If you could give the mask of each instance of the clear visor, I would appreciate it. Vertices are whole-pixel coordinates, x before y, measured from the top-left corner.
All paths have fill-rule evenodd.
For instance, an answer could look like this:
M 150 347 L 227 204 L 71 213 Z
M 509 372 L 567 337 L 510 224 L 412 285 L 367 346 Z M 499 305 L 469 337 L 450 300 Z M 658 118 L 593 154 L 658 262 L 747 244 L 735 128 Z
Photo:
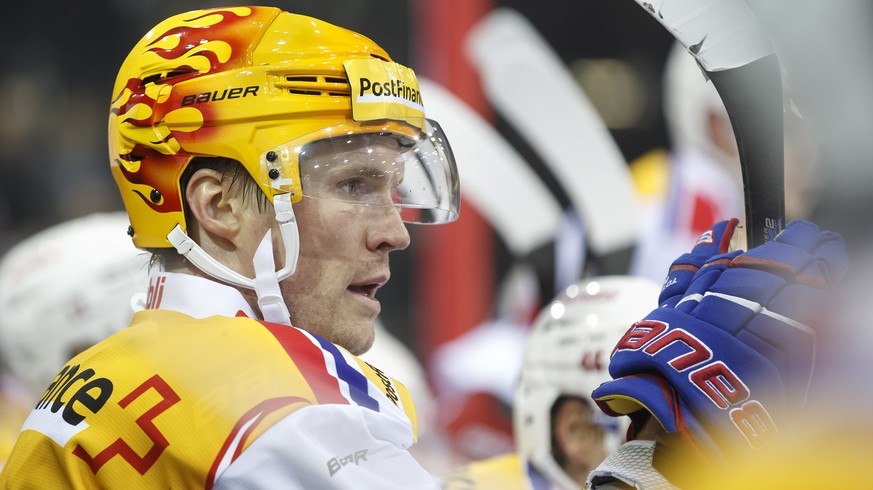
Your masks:
M 447 140 L 438 124 L 433 120 L 420 119 L 406 122 L 391 120 L 346 124 L 317 131 L 275 148 L 262 155 L 262 165 L 272 186 L 278 190 L 299 193 L 304 197 L 329 200 L 365 206 L 391 206 L 399 209 L 403 221 L 411 223 L 436 224 L 451 222 L 457 218 L 459 206 L 459 183 L 455 162 Z M 299 174 L 299 183 L 295 183 L 295 176 Z

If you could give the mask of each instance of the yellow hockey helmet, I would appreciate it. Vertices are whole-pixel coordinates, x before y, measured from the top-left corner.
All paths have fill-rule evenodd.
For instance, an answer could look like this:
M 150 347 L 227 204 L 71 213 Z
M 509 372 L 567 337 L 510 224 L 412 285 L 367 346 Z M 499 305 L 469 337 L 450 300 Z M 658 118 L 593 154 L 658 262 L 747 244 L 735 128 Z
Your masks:
M 112 171 L 129 215 L 134 244 L 141 248 L 170 248 L 169 233 L 176 228 L 187 231 L 180 180 L 191 159 L 201 156 L 239 160 L 271 202 L 279 194 L 290 194 L 292 204 L 308 193 L 299 163 L 309 144 L 320 141 L 339 141 L 354 136 L 391 135 L 401 143 L 400 171 L 392 177 L 391 205 L 428 212 L 402 213 L 405 220 L 436 223 L 456 219 L 459 205 L 457 170 L 447 141 L 437 123 L 426 119 L 417 81 L 411 69 L 393 62 L 383 49 L 366 37 L 319 20 L 269 7 L 226 7 L 178 14 L 158 24 L 139 41 L 123 63 L 114 86 L 109 123 L 109 148 Z

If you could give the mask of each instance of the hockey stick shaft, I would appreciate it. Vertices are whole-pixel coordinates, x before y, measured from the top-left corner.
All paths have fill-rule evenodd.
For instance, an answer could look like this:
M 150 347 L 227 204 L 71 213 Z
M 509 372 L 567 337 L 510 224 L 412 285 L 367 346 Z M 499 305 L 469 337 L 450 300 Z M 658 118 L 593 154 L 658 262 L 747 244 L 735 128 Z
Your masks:
M 743 178 L 747 235 L 748 245 L 754 247 L 774 238 L 784 226 L 784 174 L 783 111 L 780 68 L 775 55 L 770 55 L 736 69 L 708 72 L 710 79 L 719 93 L 730 118 L 738 148 Z

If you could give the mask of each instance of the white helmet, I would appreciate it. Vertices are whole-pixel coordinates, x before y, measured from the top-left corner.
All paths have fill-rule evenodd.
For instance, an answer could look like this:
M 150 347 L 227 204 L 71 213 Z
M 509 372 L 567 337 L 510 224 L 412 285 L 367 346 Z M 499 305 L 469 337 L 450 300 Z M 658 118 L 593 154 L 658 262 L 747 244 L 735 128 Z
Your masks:
M 65 362 L 75 354 L 127 326 L 133 313 L 134 300 L 144 299 L 148 284 L 148 255 L 134 247 L 126 233 L 130 222 L 124 212 L 95 214 L 65 222 L 42 231 L 20 242 L 7 252 L 0 262 L 0 357 L 14 376 L 25 382 L 39 394 L 45 389 Z
M 519 455 L 529 461 L 551 481 L 568 488 L 577 487 L 554 459 L 552 452 L 551 410 L 556 400 L 564 394 L 590 400 L 590 393 L 603 382 L 610 379 L 607 369 L 610 355 L 615 345 L 631 324 L 641 319 L 656 307 L 660 286 L 647 278 L 628 276 L 603 276 L 583 280 L 570 286 L 540 312 L 529 337 L 519 382 L 516 388 L 513 412 L 515 437 Z M 620 419 L 610 419 L 604 424 L 611 429 L 604 441 L 608 451 L 618 447 L 623 441 L 625 427 L 619 427 Z M 592 401 L 590 405 L 594 417 L 601 417 Z

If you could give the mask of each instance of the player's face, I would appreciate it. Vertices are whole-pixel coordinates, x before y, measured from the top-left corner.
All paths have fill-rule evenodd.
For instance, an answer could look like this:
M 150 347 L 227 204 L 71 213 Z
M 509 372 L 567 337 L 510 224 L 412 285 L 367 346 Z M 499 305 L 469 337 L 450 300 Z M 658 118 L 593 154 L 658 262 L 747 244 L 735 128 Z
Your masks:
M 570 475 L 575 478 L 580 485 L 584 484 L 590 471 L 597 467 L 607 456 L 604 443 L 605 434 L 604 429 L 593 422 L 592 408 L 587 401 L 577 398 L 568 398 L 560 405 L 555 424 L 556 435 L 565 454 L 564 463 L 564 470 Z
M 291 315 L 292 324 L 321 336 L 357 354 L 367 351 L 374 340 L 374 322 L 382 307 L 375 294 L 390 278 L 389 253 L 409 246 L 410 238 L 397 208 L 392 206 L 392 191 L 403 178 L 403 167 L 398 162 L 396 141 L 386 137 L 352 141 L 340 151 L 335 145 L 313 145 L 301 161 L 304 197 L 294 208 L 300 234 L 300 252 L 296 273 L 282 282 L 281 287 Z M 274 250 L 284 250 L 277 243 Z

